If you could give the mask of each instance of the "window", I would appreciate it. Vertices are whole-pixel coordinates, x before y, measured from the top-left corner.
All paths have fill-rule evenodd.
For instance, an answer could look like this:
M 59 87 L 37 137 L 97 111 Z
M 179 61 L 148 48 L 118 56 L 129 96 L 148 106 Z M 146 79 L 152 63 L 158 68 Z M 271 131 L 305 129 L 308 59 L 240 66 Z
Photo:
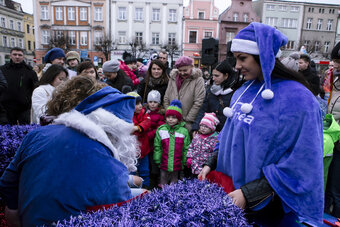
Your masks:
M 103 8 L 101 7 L 95 7 L 95 21 L 103 21 Z
M 168 33 L 168 44 L 171 45 L 175 45 L 176 43 L 176 33 Z
M 314 48 L 315 52 L 319 51 L 320 43 L 320 41 L 315 41 L 315 43 Z
M 287 46 L 286 44 L 286 49 L 293 50 L 295 46 L 295 41 L 288 41 Z
M 135 20 L 140 21 L 144 20 L 143 19 L 143 8 L 135 8 Z
M 75 20 L 75 8 L 73 7 L 68 7 L 68 20 L 72 20 L 70 21 Z
M 273 26 L 277 26 L 278 18 L 276 17 L 266 17 L 266 24 L 275 27 Z
M 102 32 L 97 32 L 99 31 L 95 32 L 94 36 L 96 37 L 94 37 L 95 41 L 95 45 L 99 45 L 103 37 Z
M 287 11 L 287 6 L 283 5 L 279 5 L 278 8 L 279 11 Z
M 87 32 L 80 32 L 80 45 L 87 45 Z
M 319 13 L 323 13 L 322 14 L 324 13 L 324 9 L 319 8 Z
M 50 31 L 48 30 L 42 30 L 42 44 L 48 44 L 50 40 Z
M 16 41 L 14 37 L 11 37 L 10 40 L 10 47 L 16 47 Z
M 56 31 L 55 34 L 56 39 L 61 39 L 63 36 L 63 32 L 61 31 Z
M 75 31 L 69 31 L 68 34 L 68 38 L 70 46 L 71 45 L 75 45 Z
M 23 41 L 23 39 L 19 38 L 18 41 L 18 45 L 20 48 L 24 48 Z
M 87 8 L 83 7 L 81 7 L 80 10 L 80 20 L 83 21 L 87 21 Z
M 247 13 L 246 12 L 243 16 L 243 22 L 248 22 L 249 17 Z
M 171 22 L 176 22 L 176 9 L 169 9 L 169 16 L 168 21 Z
M 311 29 L 312 27 L 312 20 L 314 19 L 310 18 L 307 18 L 306 30 L 307 29 Z
M 291 12 L 299 12 L 299 7 L 297 6 L 291 6 Z
M 323 20 L 322 19 L 318 19 L 317 25 L 316 28 L 317 30 L 321 30 L 322 28 L 322 24 Z
M 267 10 L 275 10 L 275 5 L 267 4 L 266 7 Z
M 314 8 L 309 7 L 308 9 L 308 13 L 309 12 L 313 13 L 314 12 Z
M 332 26 L 333 20 L 329 19 L 327 23 L 327 30 L 330 31 L 332 30 Z
M 27 30 L 28 35 L 30 32 L 30 26 L 31 25 L 27 24 L 26 28 Z
M 210 31 L 206 31 L 205 33 L 204 31 L 204 38 L 211 38 L 212 37 L 212 33 L 214 33 Z
M 2 17 L 1 18 L 1 27 L 7 28 L 6 27 L 6 18 Z
M 226 43 L 230 41 L 234 38 L 235 34 L 234 32 L 226 32 Z
M 282 27 L 287 28 L 296 28 L 297 26 L 297 19 L 285 18 L 283 18 L 282 21 Z
M 310 47 L 310 40 L 305 40 L 304 43 L 304 48 L 305 46 L 307 53 L 309 51 Z
M 135 33 L 136 37 L 136 40 L 135 40 L 137 44 L 142 44 L 143 42 L 143 33 L 141 32 L 137 32 Z
M 2 43 L 4 47 L 8 47 L 7 36 L 3 36 L 2 39 Z
M 22 31 L 22 26 L 21 22 L 18 21 L 17 24 L 17 29 L 18 31 Z
M 56 16 L 55 17 L 57 21 L 62 21 L 63 19 L 63 11 L 62 7 L 56 7 Z
M 13 30 L 14 30 L 14 20 L 9 20 L 9 28 Z
M 152 11 L 152 21 L 160 21 L 160 9 L 158 8 L 153 8 Z
M 49 19 L 48 6 L 42 5 L 41 8 L 41 19 L 44 20 L 48 20 Z
M 28 50 L 31 50 L 32 46 L 31 48 L 31 41 L 28 41 L 27 45 L 28 43 L 27 47 L 28 45 Z
M 324 52 L 327 53 L 328 53 L 329 49 L 330 43 L 331 42 L 328 41 L 324 42 Z
M 159 45 L 159 37 L 160 37 L 159 33 L 152 33 L 152 45 Z
M 198 19 L 203 20 L 205 17 L 205 13 L 203 12 L 198 12 Z
M 197 31 L 189 31 L 189 43 L 197 43 Z
M 126 44 L 126 32 L 124 31 L 119 31 L 118 34 L 119 41 L 118 39 L 119 44 Z
M 118 10 L 118 19 L 121 20 L 127 20 L 127 12 L 126 7 L 119 7 Z
M 238 13 L 234 13 L 233 16 L 233 20 L 234 22 L 238 21 Z

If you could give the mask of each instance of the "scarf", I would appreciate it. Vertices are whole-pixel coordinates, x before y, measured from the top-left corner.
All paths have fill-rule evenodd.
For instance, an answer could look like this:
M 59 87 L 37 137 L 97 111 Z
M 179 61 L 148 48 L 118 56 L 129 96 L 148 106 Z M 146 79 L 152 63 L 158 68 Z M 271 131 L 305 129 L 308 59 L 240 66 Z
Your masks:
M 211 86 L 210 90 L 212 93 L 213 94 L 216 96 L 221 95 L 225 95 L 231 93 L 233 90 L 231 88 L 227 88 L 225 89 L 220 85 L 216 85 L 215 83 Z
M 178 74 L 177 74 L 176 78 L 176 82 L 177 90 L 179 91 L 185 79 L 189 78 L 190 76 L 191 75 L 187 75 L 183 77 Z

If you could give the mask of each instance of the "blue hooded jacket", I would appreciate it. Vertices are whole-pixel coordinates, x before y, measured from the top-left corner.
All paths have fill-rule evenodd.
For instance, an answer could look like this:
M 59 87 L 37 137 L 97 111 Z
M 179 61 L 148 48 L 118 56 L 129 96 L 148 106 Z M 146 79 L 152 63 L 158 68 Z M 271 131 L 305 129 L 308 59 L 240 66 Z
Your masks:
M 90 138 L 85 134 L 76 129 L 60 125 L 48 125 L 37 129 L 29 133 L 24 139 L 13 160 L 0 179 L 0 194 L 6 201 L 9 209 L 17 209 L 23 226 L 35 226 L 48 225 L 59 220 L 67 219 L 72 215 L 77 215 L 81 212 L 86 212 L 86 207 L 109 204 L 125 201 L 132 198 L 131 191 L 128 185 L 128 170 L 125 165 L 113 157 L 112 151 L 103 144 Z M 82 102 L 78 110 L 85 112 L 93 106 L 101 107 L 104 103 L 107 106 L 103 109 L 110 110 L 108 102 L 119 107 L 119 114 L 126 110 L 125 121 L 131 121 L 134 110 L 135 98 L 121 94 L 118 90 L 108 87 L 102 89 Z M 86 116 L 76 111 L 83 121 L 87 120 Z M 111 97 L 109 101 L 104 97 Z M 90 101 L 91 105 L 87 105 Z
M 323 142 L 322 119 L 319 105 L 312 93 L 299 83 L 294 81 L 278 79 L 273 79 L 271 84 L 275 97 L 271 100 L 266 100 L 258 96 L 253 103 L 253 110 L 248 114 L 244 114 L 240 109 L 242 103 L 251 103 L 264 82 L 257 81 L 246 91 L 235 106 L 233 116 L 227 120 L 219 136 L 219 152 L 217 170 L 231 177 L 236 189 L 254 180 L 265 177 L 273 189 L 281 199 L 285 212 L 293 211 L 299 218 L 311 220 L 322 225 L 323 207 L 324 203 L 323 178 Z M 231 103 L 232 106 L 239 96 L 252 81 L 248 81 L 234 93 Z

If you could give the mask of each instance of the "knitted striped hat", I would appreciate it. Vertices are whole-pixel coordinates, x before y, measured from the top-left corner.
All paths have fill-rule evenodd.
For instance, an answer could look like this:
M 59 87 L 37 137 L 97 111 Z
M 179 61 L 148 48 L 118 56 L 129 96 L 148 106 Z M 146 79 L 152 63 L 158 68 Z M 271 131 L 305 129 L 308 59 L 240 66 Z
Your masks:
M 219 123 L 219 121 L 215 114 L 216 113 L 205 113 L 205 114 L 200 123 L 200 125 L 204 125 L 211 129 L 213 131 L 217 130 L 216 129 L 216 127 Z
M 180 121 L 182 120 L 182 108 L 181 110 L 182 105 L 180 101 L 176 99 L 175 99 L 171 101 L 170 105 L 167 109 L 166 114 L 165 112 L 165 117 L 170 116 L 172 116 L 175 115 L 179 122 Z

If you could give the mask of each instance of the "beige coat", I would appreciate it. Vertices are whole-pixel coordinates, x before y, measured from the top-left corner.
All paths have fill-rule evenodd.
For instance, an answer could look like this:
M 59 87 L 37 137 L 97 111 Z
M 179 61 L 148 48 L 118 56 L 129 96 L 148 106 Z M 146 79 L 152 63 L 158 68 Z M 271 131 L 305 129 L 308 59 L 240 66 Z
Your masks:
M 205 88 L 201 70 L 193 67 L 190 77 L 184 80 L 181 87 L 179 91 L 177 90 L 176 81 L 176 76 L 178 73 L 178 69 L 173 69 L 170 74 L 170 78 L 164 98 L 164 102 L 163 102 L 165 109 L 169 106 L 170 102 L 174 99 L 178 99 L 182 103 L 182 107 L 183 119 L 186 124 L 185 126 L 190 133 L 192 123 L 194 122 L 202 104 L 204 100 L 206 91 Z

